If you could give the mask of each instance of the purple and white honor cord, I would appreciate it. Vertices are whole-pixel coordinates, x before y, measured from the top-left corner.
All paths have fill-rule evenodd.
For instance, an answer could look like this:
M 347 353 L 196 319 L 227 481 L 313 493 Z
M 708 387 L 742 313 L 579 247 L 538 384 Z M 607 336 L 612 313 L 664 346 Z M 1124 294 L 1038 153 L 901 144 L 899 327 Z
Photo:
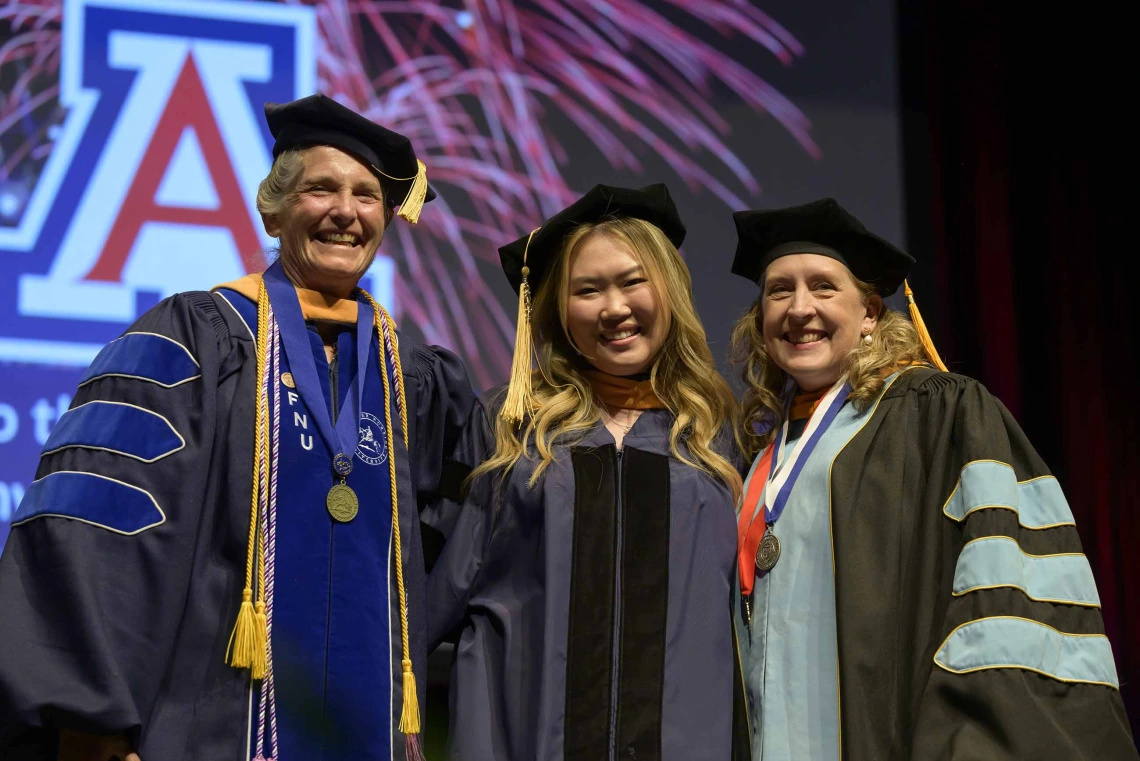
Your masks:
M 270 308 L 268 324 L 270 333 L 268 337 L 271 362 L 267 362 L 265 383 L 272 392 L 272 434 L 269 440 L 272 464 L 262 461 L 263 485 L 268 481 L 268 488 L 264 489 L 261 504 L 261 528 L 265 559 L 264 594 L 267 632 L 266 643 L 266 677 L 262 680 L 255 761 L 275 761 L 278 750 L 272 651 L 273 601 L 274 593 L 276 498 L 279 445 L 280 403 L 280 335 L 278 325 Z M 265 756 L 267 719 L 270 738 L 271 755 Z M 267 370 L 272 363 L 272 372 Z
M 391 369 L 391 375 L 393 380 L 392 387 L 392 394 L 395 398 L 397 413 L 402 417 L 406 415 L 403 409 L 403 402 L 396 386 L 398 381 L 396 364 L 395 364 L 397 348 L 390 331 L 388 320 L 380 319 L 383 332 L 383 345 L 380 352 L 386 356 L 388 365 Z

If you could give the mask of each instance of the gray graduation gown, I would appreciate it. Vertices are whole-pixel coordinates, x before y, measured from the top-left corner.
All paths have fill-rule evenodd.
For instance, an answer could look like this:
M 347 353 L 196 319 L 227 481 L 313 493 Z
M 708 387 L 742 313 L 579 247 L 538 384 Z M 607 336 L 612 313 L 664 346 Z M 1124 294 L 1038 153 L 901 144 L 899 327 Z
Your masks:
M 718 480 L 672 457 L 669 447 L 670 412 L 654 409 L 641 415 L 617 451 L 612 436 L 600 423 L 572 447 L 558 446 L 556 459 L 533 490 L 526 485 L 534 464 L 523 460 L 503 479 L 495 473 L 476 482 L 462 504 L 443 502 L 423 514 L 448 540 L 428 579 L 428 636 L 431 643 L 459 631 L 451 683 L 450 758 L 513 761 L 596 761 L 609 758 L 645 761 L 722 761 L 748 749 L 731 611 L 736 530 L 733 497 Z M 477 403 L 456 457 L 474 466 L 493 449 L 494 392 Z

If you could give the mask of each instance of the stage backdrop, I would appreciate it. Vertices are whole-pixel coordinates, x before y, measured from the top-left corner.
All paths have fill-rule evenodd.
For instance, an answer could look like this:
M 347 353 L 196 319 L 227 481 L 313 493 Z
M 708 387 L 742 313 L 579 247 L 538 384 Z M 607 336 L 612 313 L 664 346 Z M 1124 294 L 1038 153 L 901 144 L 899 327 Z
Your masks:
M 696 297 L 717 357 L 724 357 L 730 324 L 754 297 L 754 286 L 727 273 L 736 239 L 729 214 L 737 209 L 784 205 L 832 194 L 875 229 L 902 244 L 902 203 L 894 19 L 889 0 L 742 3 L 735 0 L 406 2 L 328 0 L 311 5 L 197 0 L 16 0 L 0 7 L 0 540 L 36 468 L 38 453 L 94 354 L 160 299 L 179 290 L 204 289 L 264 267 L 269 246 L 253 198 L 272 161 L 262 106 L 322 91 L 413 140 L 440 197 L 426 208 L 418 227 L 394 224 L 364 285 L 393 310 L 402 330 L 459 352 L 480 388 L 505 381 L 513 336 L 514 298 L 498 267 L 497 247 L 525 233 L 594 184 L 669 183 L 690 230 L 683 251 L 694 273 Z

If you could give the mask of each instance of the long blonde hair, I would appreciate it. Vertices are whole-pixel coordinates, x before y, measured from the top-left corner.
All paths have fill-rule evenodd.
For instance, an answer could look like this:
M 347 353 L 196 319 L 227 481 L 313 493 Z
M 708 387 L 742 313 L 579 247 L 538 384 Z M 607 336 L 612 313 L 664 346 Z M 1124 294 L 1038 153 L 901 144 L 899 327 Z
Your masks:
M 715 447 L 731 445 L 736 405 L 729 385 L 717 372 L 704 329 L 693 306 L 691 276 L 678 251 L 659 228 L 641 219 L 617 218 L 578 226 L 566 237 L 561 250 L 537 292 L 532 305 L 531 328 L 538 369 L 532 376 L 536 406 L 520 427 L 495 416 L 495 453 L 471 473 L 472 480 L 487 472 L 501 470 L 504 475 L 523 457 L 531 457 L 528 443 L 539 460 L 527 483 L 533 488 L 555 458 L 555 447 L 581 440 L 600 420 L 602 407 L 585 376 L 567 329 L 570 263 L 575 250 L 590 237 L 600 234 L 626 246 L 645 270 L 667 328 L 666 337 L 649 371 L 653 390 L 674 416 L 669 439 L 672 456 L 719 479 L 737 499 L 743 489 L 737 468 Z M 680 446 L 684 437 L 687 456 Z
M 745 390 L 738 422 L 738 436 L 749 457 L 754 457 L 770 443 L 783 422 L 783 393 L 789 382 L 789 375 L 777 366 L 765 350 L 762 330 L 763 310 L 763 282 L 761 282 L 760 295 L 733 327 L 730 345 L 730 358 L 734 366 L 740 367 Z M 881 392 L 887 376 L 897 368 L 909 364 L 930 362 L 918 332 L 906 315 L 883 306 L 869 342 L 861 341 L 844 357 L 844 368 L 852 389 L 849 398 L 858 410 L 865 411 Z M 874 286 L 858 279 L 852 273 L 851 278 L 861 294 L 865 306 L 875 292 Z

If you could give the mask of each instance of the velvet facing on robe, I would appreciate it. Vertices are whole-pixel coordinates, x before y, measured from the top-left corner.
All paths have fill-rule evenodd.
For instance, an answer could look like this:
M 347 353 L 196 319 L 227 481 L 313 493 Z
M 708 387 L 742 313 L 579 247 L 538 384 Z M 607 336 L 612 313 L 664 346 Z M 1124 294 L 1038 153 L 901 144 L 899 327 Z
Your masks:
M 0 563 L 0 725 L 0 757 L 53 761 L 58 729 L 126 735 L 143 759 L 170 761 L 249 761 L 253 692 L 247 672 L 229 667 L 224 657 L 241 597 L 249 531 L 255 371 L 252 303 L 237 294 L 189 292 L 163 300 L 102 351 L 73 398 L 71 422 L 41 457 L 34 490 L 25 497 L 27 519 L 12 527 Z M 424 559 L 421 550 L 419 510 L 445 492 L 453 495 L 464 468 L 447 463 L 474 401 L 461 361 L 449 352 L 402 337 L 399 342 L 408 400 L 409 448 L 398 435 L 392 456 L 396 461 L 411 646 L 418 682 L 426 679 Z M 365 537 L 336 536 L 323 505 L 323 492 L 312 509 L 280 529 L 279 554 L 290 530 L 314 565 L 278 567 L 276 588 L 282 649 L 289 593 L 309 591 L 306 578 L 333 574 L 333 594 L 345 593 L 342 609 L 395 622 L 392 606 L 363 604 L 355 581 L 363 566 L 334 562 L 338 542 L 386 546 L 391 505 L 375 511 L 388 517 Z M 397 733 L 400 661 L 382 644 L 379 653 L 349 642 L 356 654 L 393 668 L 382 680 L 369 670 L 336 677 L 362 680 L 350 690 L 361 712 L 372 711 L 372 689 L 394 685 L 389 722 L 371 712 L 372 731 Z M 160 415 L 185 443 L 177 452 L 164 425 L 157 440 L 139 440 L 131 426 L 137 415 L 148 422 Z M 369 579 L 387 575 L 391 562 L 386 552 L 367 551 Z M 325 649 L 302 646 L 301 659 L 316 658 L 316 682 L 323 683 Z M 128 404 L 135 412 L 113 414 L 97 426 L 82 410 L 106 410 Z M 370 748 L 332 745 L 339 758 L 372 758 Z M 313 728 L 302 717 L 278 715 L 296 734 Z M 344 619 L 331 623 L 350 634 L 363 622 Z M 305 521 L 323 521 L 316 536 L 302 536 Z M 137 354 L 144 349 L 172 359 L 168 365 Z M 396 742 L 389 757 L 403 761 L 404 743 Z M 280 386 L 283 408 L 288 409 L 287 385 Z M 309 616 L 316 630 L 328 623 Z M 281 428 L 294 429 L 291 413 Z M 299 495 L 298 485 L 279 485 Z
M 648 409 L 626 434 L 620 455 L 609 432 L 599 423 L 571 446 L 557 447 L 556 458 L 533 489 L 527 484 L 535 462 L 525 458 L 502 479 L 498 473 L 474 481 L 463 503 L 443 502 L 425 511 L 425 519 L 445 536 L 447 542 L 429 577 L 429 637 L 458 639 L 451 678 L 450 758 L 501 761 L 583 761 L 609 757 L 680 761 L 722 761 L 749 752 L 740 675 L 731 620 L 731 590 L 735 548 L 735 519 L 732 495 L 721 482 L 673 457 L 669 447 L 670 412 Z M 492 446 L 496 392 L 490 392 L 476 408 L 455 456 L 463 462 L 480 462 Z

